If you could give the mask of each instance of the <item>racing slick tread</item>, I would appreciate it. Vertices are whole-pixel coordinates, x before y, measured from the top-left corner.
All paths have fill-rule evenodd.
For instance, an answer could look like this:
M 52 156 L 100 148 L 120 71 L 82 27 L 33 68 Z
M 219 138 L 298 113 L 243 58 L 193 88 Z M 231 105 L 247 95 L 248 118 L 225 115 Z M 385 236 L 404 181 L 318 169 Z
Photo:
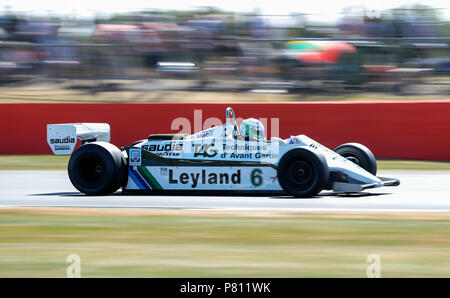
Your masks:
M 94 142 L 83 145 L 73 153 L 69 161 L 68 170 L 69 178 L 76 189 L 88 195 L 104 195 L 113 193 L 126 184 L 127 180 L 127 163 L 125 158 L 121 151 L 115 146 L 106 142 Z

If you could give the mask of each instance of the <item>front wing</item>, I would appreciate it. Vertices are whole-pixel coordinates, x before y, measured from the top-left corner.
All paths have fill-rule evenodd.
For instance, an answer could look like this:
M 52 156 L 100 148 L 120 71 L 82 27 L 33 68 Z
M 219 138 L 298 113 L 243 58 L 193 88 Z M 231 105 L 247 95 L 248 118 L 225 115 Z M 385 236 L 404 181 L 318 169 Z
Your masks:
M 355 193 L 360 192 L 366 189 L 374 188 L 379 187 L 379 185 L 375 183 L 369 184 L 352 184 L 348 183 L 334 182 L 333 185 L 333 192 L 338 193 Z M 400 185 L 400 180 L 393 178 L 382 177 L 378 177 L 382 182 L 382 186 L 396 186 Z

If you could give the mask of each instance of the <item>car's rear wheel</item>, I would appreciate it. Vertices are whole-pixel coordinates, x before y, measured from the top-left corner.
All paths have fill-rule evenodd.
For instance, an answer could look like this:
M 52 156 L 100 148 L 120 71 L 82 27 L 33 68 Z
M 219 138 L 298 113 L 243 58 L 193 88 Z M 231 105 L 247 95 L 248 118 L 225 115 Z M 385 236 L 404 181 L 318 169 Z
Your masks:
M 94 142 L 83 145 L 73 153 L 69 161 L 68 170 L 69 177 L 74 187 L 83 193 L 90 195 L 103 195 L 113 193 L 126 184 L 127 174 L 127 166 L 126 159 L 118 148 L 110 143 L 102 142 Z
M 361 144 L 357 143 L 347 143 L 341 145 L 334 149 L 335 152 L 346 158 L 359 166 L 373 175 L 376 175 L 377 171 L 377 165 L 376 160 L 372 152 L 365 146 Z
M 315 152 L 308 148 L 296 148 L 287 152 L 280 160 L 277 169 L 277 176 L 280 184 L 287 193 L 296 197 L 311 197 L 318 194 L 323 189 L 327 182 L 329 177 L 329 170 L 325 159 L 322 154 Z

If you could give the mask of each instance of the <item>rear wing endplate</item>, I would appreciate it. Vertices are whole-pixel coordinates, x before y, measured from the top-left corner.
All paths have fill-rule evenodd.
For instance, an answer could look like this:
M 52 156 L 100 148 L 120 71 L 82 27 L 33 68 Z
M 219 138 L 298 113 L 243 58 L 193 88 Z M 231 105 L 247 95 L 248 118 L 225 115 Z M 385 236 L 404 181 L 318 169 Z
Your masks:
M 98 141 L 110 142 L 110 126 L 106 123 L 69 123 L 67 124 L 47 124 L 47 142 L 55 155 L 70 155 L 73 151 L 76 145 L 77 139 L 81 139 L 82 143 Z

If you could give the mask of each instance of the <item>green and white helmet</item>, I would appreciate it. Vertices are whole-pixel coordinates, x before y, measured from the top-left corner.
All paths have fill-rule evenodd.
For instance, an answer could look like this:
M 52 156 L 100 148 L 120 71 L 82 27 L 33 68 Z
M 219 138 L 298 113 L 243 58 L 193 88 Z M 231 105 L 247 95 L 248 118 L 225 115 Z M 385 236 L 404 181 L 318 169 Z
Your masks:
M 245 119 L 240 126 L 240 135 L 246 138 L 244 139 L 246 140 L 250 140 L 254 141 L 261 140 L 265 139 L 265 131 L 262 122 L 254 118 L 248 118 L 250 119 Z

